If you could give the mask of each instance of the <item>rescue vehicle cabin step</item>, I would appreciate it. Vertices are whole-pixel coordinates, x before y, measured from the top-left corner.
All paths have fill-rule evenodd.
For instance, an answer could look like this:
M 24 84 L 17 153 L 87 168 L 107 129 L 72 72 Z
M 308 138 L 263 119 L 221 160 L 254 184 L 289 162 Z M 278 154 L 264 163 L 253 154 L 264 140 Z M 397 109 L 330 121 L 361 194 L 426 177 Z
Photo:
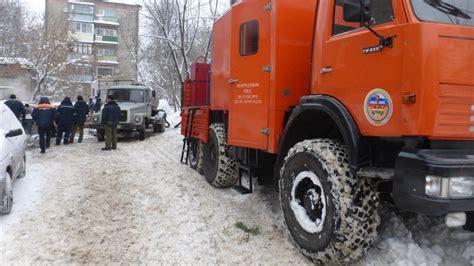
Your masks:
M 233 189 L 241 194 L 249 194 L 253 193 L 253 182 L 254 174 L 253 167 L 241 164 L 239 166 L 238 173 L 239 177 L 238 184 L 237 184 L 232 187 Z M 243 178 L 245 174 L 248 178 L 248 187 L 243 184 Z

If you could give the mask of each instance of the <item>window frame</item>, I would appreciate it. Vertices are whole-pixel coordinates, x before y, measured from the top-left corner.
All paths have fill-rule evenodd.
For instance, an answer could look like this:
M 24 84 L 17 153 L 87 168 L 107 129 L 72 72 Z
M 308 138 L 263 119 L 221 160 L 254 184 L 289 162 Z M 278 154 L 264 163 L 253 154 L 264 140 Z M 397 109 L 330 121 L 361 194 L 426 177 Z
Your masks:
M 240 26 L 239 33 L 239 52 L 240 56 L 251 56 L 256 54 L 259 52 L 260 40 L 260 30 L 259 21 L 256 19 L 242 23 Z M 253 24 L 251 23 L 256 23 L 256 32 L 257 34 L 256 39 L 257 41 L 256 50 L 251 52 L 252 53 L 243 53 L 244 42 L 243 35 L 243 29 L 246 25 Z
M 344 0 L 336 0 L 334 1 L 333 10 L 332 24 L 331 31 L 331 38 L 351 33 L 356 31 L 360 29 L 364 29 L 365 27 L 360 26 L 351 30 L 343 32 L 338 34 L 334 34 L 335 25 L 336 19 L 336 7 L 337 3 L 342 1 L 342 4 Z M 396 19 L 394 5 L 394 1 L 390 0 L 393 19 L 391 21 L 387 21 L 379 24 L 370 25 L 370 21 L 369 24 L 372 28 L 391 23 L 395 23 Z

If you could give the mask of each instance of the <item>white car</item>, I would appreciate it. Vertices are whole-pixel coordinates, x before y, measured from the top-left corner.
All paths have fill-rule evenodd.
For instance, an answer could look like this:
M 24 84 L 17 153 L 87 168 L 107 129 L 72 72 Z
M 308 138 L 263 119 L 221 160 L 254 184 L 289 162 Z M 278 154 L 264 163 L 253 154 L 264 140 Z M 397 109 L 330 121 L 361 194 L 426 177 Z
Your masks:
M 26 170 L 26 156 L 25 151 L 27 138 L 24 130 L 21 124 L 11 110 L 2 102 L 0 102 L 0 214 L 6 214 L 11 211 L 13 200 L 13 194 L 12 185 L 17 177 L 21 177 L 25 176 Z

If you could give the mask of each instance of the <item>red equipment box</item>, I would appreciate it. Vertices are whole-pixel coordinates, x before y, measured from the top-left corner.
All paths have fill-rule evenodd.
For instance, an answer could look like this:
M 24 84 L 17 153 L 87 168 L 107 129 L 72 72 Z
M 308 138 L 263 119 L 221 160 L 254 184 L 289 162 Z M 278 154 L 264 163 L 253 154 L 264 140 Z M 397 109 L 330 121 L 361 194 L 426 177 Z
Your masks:
M 209 105 L 209 94 L 208 85 L 207 81 L 198 81 L 186 80 L 184 84 L 184 106 L 200 106 Z
M 193 63 L 191 66 L 191 80 L 196 81 L 207 81 L 209 78 L 209 74 L 211 66 L 210 64 L 200 63 Z

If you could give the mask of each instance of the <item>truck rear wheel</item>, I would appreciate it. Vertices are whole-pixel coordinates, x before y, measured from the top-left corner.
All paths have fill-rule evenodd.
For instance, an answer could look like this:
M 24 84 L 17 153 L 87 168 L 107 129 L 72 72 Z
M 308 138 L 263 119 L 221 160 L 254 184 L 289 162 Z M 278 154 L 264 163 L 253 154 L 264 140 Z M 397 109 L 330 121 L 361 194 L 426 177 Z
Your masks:
M 206 146 L 204 144 L 204 170 L 206 179 L 212 186 L 220 188 L 230 187 L 236 183 L 238 178 L 237 173 L 237 161 L 230 156 L 230 148 L 227 144 L 225 126 L 221 123 L 214 123 L 209 128 L 209 140 Z
M 380 221 L 377 210 L 378 200 L 374 188 L 366 178 L 358 178 L 351 173 L 348 161 L 348 157 L 345 147 L 339 143 L 329 139 L 316 139 L 301 142 L 295 145 L 289 152 L 281 169 L 280 190 L 280 196 L 281 206 L 290 237 L 303 254 L 317 262 L 324 264 L 343 264 L 352 262 L 364 255 L 377 236 L 377 227 Z
M 196 140 L 191 143 L 190 149 L 189 160 L 190 167 L 195 170 L 199 173 L 204 175 L 204 161 L 202 157 L 204 153 L 204 145 L 201 141 L 197 140 Z

